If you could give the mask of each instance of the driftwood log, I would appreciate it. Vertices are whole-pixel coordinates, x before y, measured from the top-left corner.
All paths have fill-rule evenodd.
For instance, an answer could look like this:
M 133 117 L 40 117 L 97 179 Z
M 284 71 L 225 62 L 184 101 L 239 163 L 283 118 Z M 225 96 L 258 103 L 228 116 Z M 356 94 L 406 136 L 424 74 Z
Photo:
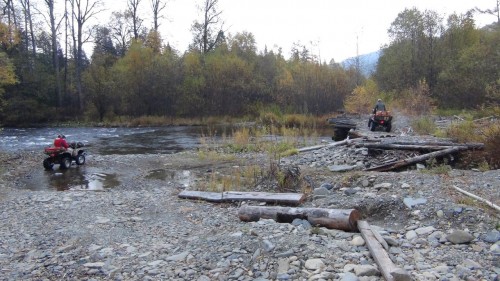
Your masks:
M 255 192 L 238 192 L 234 191 L 222 192 L 213 192 L 193 191 L 189 191 L 185 190 L 178 194 L 179 198 L 187 199 L 202 200 L 213 202 L 221 203 L 225 202 L 244 201 L 255 201 L 271 203 L 276 204 L 281 204 L 290 205 L 294 206 L 299 205 L 306 199 L 306 195 L 301 193 L 277 193 Z
M 273 207 L 253 206 L 244 206 L 240 208 L 238 213 L 240 220 L 247 222 L 250 221 L 257 221 L 260 219 L 272 219 L 281 223 L 290 223 L 295 219 L 303 219 L 309 221 L 312 225 L 325 227 L 331 229 L 335 229 L 347 231 L 357 231 L 357 222 L 361 216 L 358 210 L 352 209 L 334 209 L 312 208 Z
M 495 209 L 495 210 L 500 212 L 500 206 L 497 205 L 492 202 L 480 197 L 476 195 L 459 188 L 457 186 L 453 186 L 453 188 L 462 193 L 479 201 L 482 202 Z
M 379 166 L 373 167 L 366 169 L 366 171 L 387 171 L 396 169 L 428 160 L 433 158 L 451 154 L 468 148 L 464 147 L 454 146 L 449 148 L 425 154 L 410 158 L 396 161 L 384 164 Z
M 390 150 L 394 149 L 399 150 L 425 150 L 430 151 L 443 150 L 452 147 L 459 147 L 463 149 L 484 149 L 484 143 L 463 143 L 437 142 L 402 142 L 380 143 L 365 143 L 363 142 L 356 144 L 356 147 L 362 147 L 376 149 L 381 149 Z
M 387 253 L 379 242 L 374 231 L 372 229 L 368 222 L 360 220 L 356 223 L 361 234 L 364 239 L 369 250 L 373 258 L 377 264 L 385 280 L 390 281 L 408 280 L 412 280 L 410 274 L 404 270 L 396 266 L 392 261 Z
M 316 150 L 327 147 L 329 148 L 339 146 L 346 145 L 350 145 L 351 143 L 360 141 L 363 139 L 359 139 L 357 138 L 355 139 L 347 139 L 340 141 L 330 143 L 326 144 L 318 145 L 313 146 L 305 147 L 298 149 L 299 152 L 306 152 Z

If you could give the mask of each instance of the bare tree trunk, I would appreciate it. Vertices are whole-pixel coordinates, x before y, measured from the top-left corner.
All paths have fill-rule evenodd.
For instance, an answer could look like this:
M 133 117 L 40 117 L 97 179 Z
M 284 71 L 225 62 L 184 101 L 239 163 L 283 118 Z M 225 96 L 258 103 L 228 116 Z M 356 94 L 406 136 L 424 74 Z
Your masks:
M 211 29 L 214 25 L 218 24 L 220 20 L 220 16 L 222 12 L 217 11 L 218 0 L 205 0 L 203 10 L 204 16 L 204 20 L 202 24 L 202 43 L 201 41 L 203 55 L 212 50 L 220 38 L 219 34 L 220 35 L 222 31 L 218 31 L 218 32 L 215 38 L 213 33 Z
M 86 22 L 91 18 L 101 11 L 99 7 L 101 4 L 100 0 L 70 0 L 72 4 L 72 8 L 73 17 L 76 22 L 76 37 L 75 34 L 74 25 L 72 30 L 75 53 L 75 64 L 76 82 L 76 86 L 78 94 L 78 102 L 80 111 L 83 111 L 84 107 L 84 98 L 82 88 L 82 75 L 83 53 L 83 44 L 86 43 L 88 38 L 84 39 L 83 36 L 83 29 Z M 90 38 L 91 34 L 88 35 Z
M 65 56 L 66 61 L 64 69 L 64 80 L 63 93 L 65 94 L 67 93 L 68 75 L 68 69 L 67 65 L 68 55 L 69 46 L 68 39 L 68 34 L 69 22 L 68 9 L 67 4 L 69 0 L 65 0 L 65 6 L 64 10 L 65 18 L 65 42 L 64 40 L 65 48 Z M 63 97 L 61 99 L 61 104 L 62 106 L 62 101 Z
M 141 27 L 142 23 L 138 15 L 138 7 L 140 3 L 141 0 L 128 0 L 128 8 L 130 13 L 132 17 L 132 21 L 134 38 L 136 41 L 139 37 L 139 31 Z
M 7 21 L 9 30 L 9 34 L 13 34 L 14 27 L 18 27 L 13 0 L 4 0 L 5 5 L 3 13 L 7 15 Z M 13 39 L 11 35 L 9 38 L 9 43 L 13 44 Z
M 30 71 L 34 71 L 36 55 L 36 44 L 33 26 L 33 16 L 31 12 L 31 6 L 30 0 L 21 0 L 20 3 L 23 9 L 24 21 L 25 44 L 25 48 L 27 52 L 31 51 L 31 58 L 28 58 L 29 67 Z
M 58 53 L 57 38 L 57 30 L 55 21 L 54 10 L 54 0 L 45 0 L 45 2 L 49 11 L 49 17 L 51 32 L 51 36 L 53 64 L 54 69 L 56 77 L 57 97 L 58 107 L 62 107 L 62 92 L 60 72 L 60 65 Z
M 151 0 L 152 9 L 153 13 L 153 28 L 157 33 L 159 28 L 159 23 L 158 21 L 159 17 L 159 13 L 165 8 L 166 4 L 167 3 L 162 3 L 162 0 Z

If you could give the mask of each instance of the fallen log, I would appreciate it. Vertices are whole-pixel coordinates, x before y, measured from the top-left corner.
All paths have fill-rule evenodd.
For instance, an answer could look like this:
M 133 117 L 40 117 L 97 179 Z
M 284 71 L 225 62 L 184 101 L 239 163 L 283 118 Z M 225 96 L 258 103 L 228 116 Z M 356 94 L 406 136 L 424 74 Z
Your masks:
M 353 140 L 347 139 L 344 140 L 331 143 L 313 146 L 301 148 L 297 150 L 300 152 L 304 152 L 316 150 L 327 147 L 333 147 L 350 144 Z
M 496 205 L 490 201 L 487 200 L 478 196 L 468 192 L 464 190 L 457 187 L 458 186 L 453 186 L 453 188 L 462 193 L 466 195 L 484 203 L 498 211 L 500 211 L 500 206 Z
M 387 171 L 396 169 L 421 162 L 429 159 L 446 155 L 451 154 L 457 152 L 461 150 L 466 150 L 466 147 L 458 147 L 454 146 L 446 149 L 425 154 L 410 158 L 396 161 L 378 166 L 365 169 L 365 171 Z
M 377 143 L 360 143 L 355 145 L 357 146 L 355 147 L 361 147 L 373 149 L 397 150 L 429 150 L 434 151 L 441 150 L 451 147 L 449 146 L 425 145 L 413 145 L 409 144 L 405 145 L 399 144 Z
M 303 219 L 309 221 L 314 226 L 321 226 L 331 229 L 335 229 L 347 231 L 357 231 L 357 222 L 361 217 L 359 211 L 352 209 L 334 209 L 312 208 L 273 207 L 253 206 L 244 206 L 240 208 L 238 213 L 240 220 L 247 222 L 250 221 L 257 221 L 260 219 L 272 219 L 281 223 L 290 223 L 295 219 Z
M 375 233 L 367 222 L 360 219 L 357 224 L 359 230 L 373 258 L 377 264 L 385 280 L 390 281 L 408 280 L 412 280 L 410 274 L 404 270 L 396 266 L 392 261 L 387 253 L 377 239 Z
M 294 206 L 299 205 L 306 199 L 306 195 L 301 193 L 277 193 L 255 192 L 238 192 L 234 191 L 222 192 L 214 192 L 192 191 L 185 190 L 178 194 L 179 198 L 187 199 L 204 200 L 210 202 L 214 202 L 218 203 L 240 201 L 256 201 L 277 204 L 293 205 Z
M 418 141 L 417 142 L 399 141 L 394 141 L 396 142 L 391 142 L 391 144 L 406 145 L 410 145 L 429 146 L 437 146 L 450 147 L 454 146 L 463 147 L 467 147 L 467 149 L 483 149 L 484 147 L 484 143 L 456 143 L 449 141 L 426 141 L 422 142 Z

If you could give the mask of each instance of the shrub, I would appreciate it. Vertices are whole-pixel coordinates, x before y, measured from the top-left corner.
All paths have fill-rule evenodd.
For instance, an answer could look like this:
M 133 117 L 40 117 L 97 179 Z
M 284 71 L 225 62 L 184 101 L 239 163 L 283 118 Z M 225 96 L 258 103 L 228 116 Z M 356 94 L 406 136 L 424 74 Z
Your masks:
M 480 140 L 477 130 L 472 121 L 463 121 L 461 122 L 455 123 L 446 129 L 445 132 L 446 137 L 451 138 L 457 141 L 462 143 L 471 142 L 476 142 Z
M 435 123 L 431 118 L 427 117 L 423 117 L 412 121 L 412 127 L 418 134 L 425 135 L 429 135 L 435 133 L 437 129 L 437 127 Z
M 484 153 L 485 151 L 485 157 L 489 167 L 495 169 L 500 168 L 500 124 L 497 120 L 497 122 L 493 124 L 482 129 L 482 135 L 485 146 Z
M 267 112 L 260 115 L 260 122 L 262 125 L 269 126 L 281 127 L 281 120 L 279 116 L 272 112 Z

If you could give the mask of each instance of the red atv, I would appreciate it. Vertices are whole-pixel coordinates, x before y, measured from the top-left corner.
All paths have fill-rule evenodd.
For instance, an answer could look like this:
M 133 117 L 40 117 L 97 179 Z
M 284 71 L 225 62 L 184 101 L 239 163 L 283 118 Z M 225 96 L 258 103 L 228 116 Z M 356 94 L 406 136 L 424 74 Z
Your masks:
M 48 147 L 44 149 L 44 153 L 48 155 L 48 158 L 44 159 L 43 163 L 43 167 L 47 170 L 51 170 L 55 164 L 59 164 L 61 169 L 69 169 L 73 161 L 75 161 L 77 165 L 85 165 L 85 155 L 86 155 L 85 151 L 80 148 L 84 147 L 84 144 L 80 142 L 73 142 L 68 145 L 72 148 L 72 154 L 63 147 Z
M 382 128 L 385 132 L 390 132 L 392 128 L 392 118 L 393 118 L 390 112 L 388 111 L 378 111 L 374 114 L 372 114 L 369 120 L 368 126 L 370 129 L 370 131 L 374 131 L 378 129 L 378 128 Z

